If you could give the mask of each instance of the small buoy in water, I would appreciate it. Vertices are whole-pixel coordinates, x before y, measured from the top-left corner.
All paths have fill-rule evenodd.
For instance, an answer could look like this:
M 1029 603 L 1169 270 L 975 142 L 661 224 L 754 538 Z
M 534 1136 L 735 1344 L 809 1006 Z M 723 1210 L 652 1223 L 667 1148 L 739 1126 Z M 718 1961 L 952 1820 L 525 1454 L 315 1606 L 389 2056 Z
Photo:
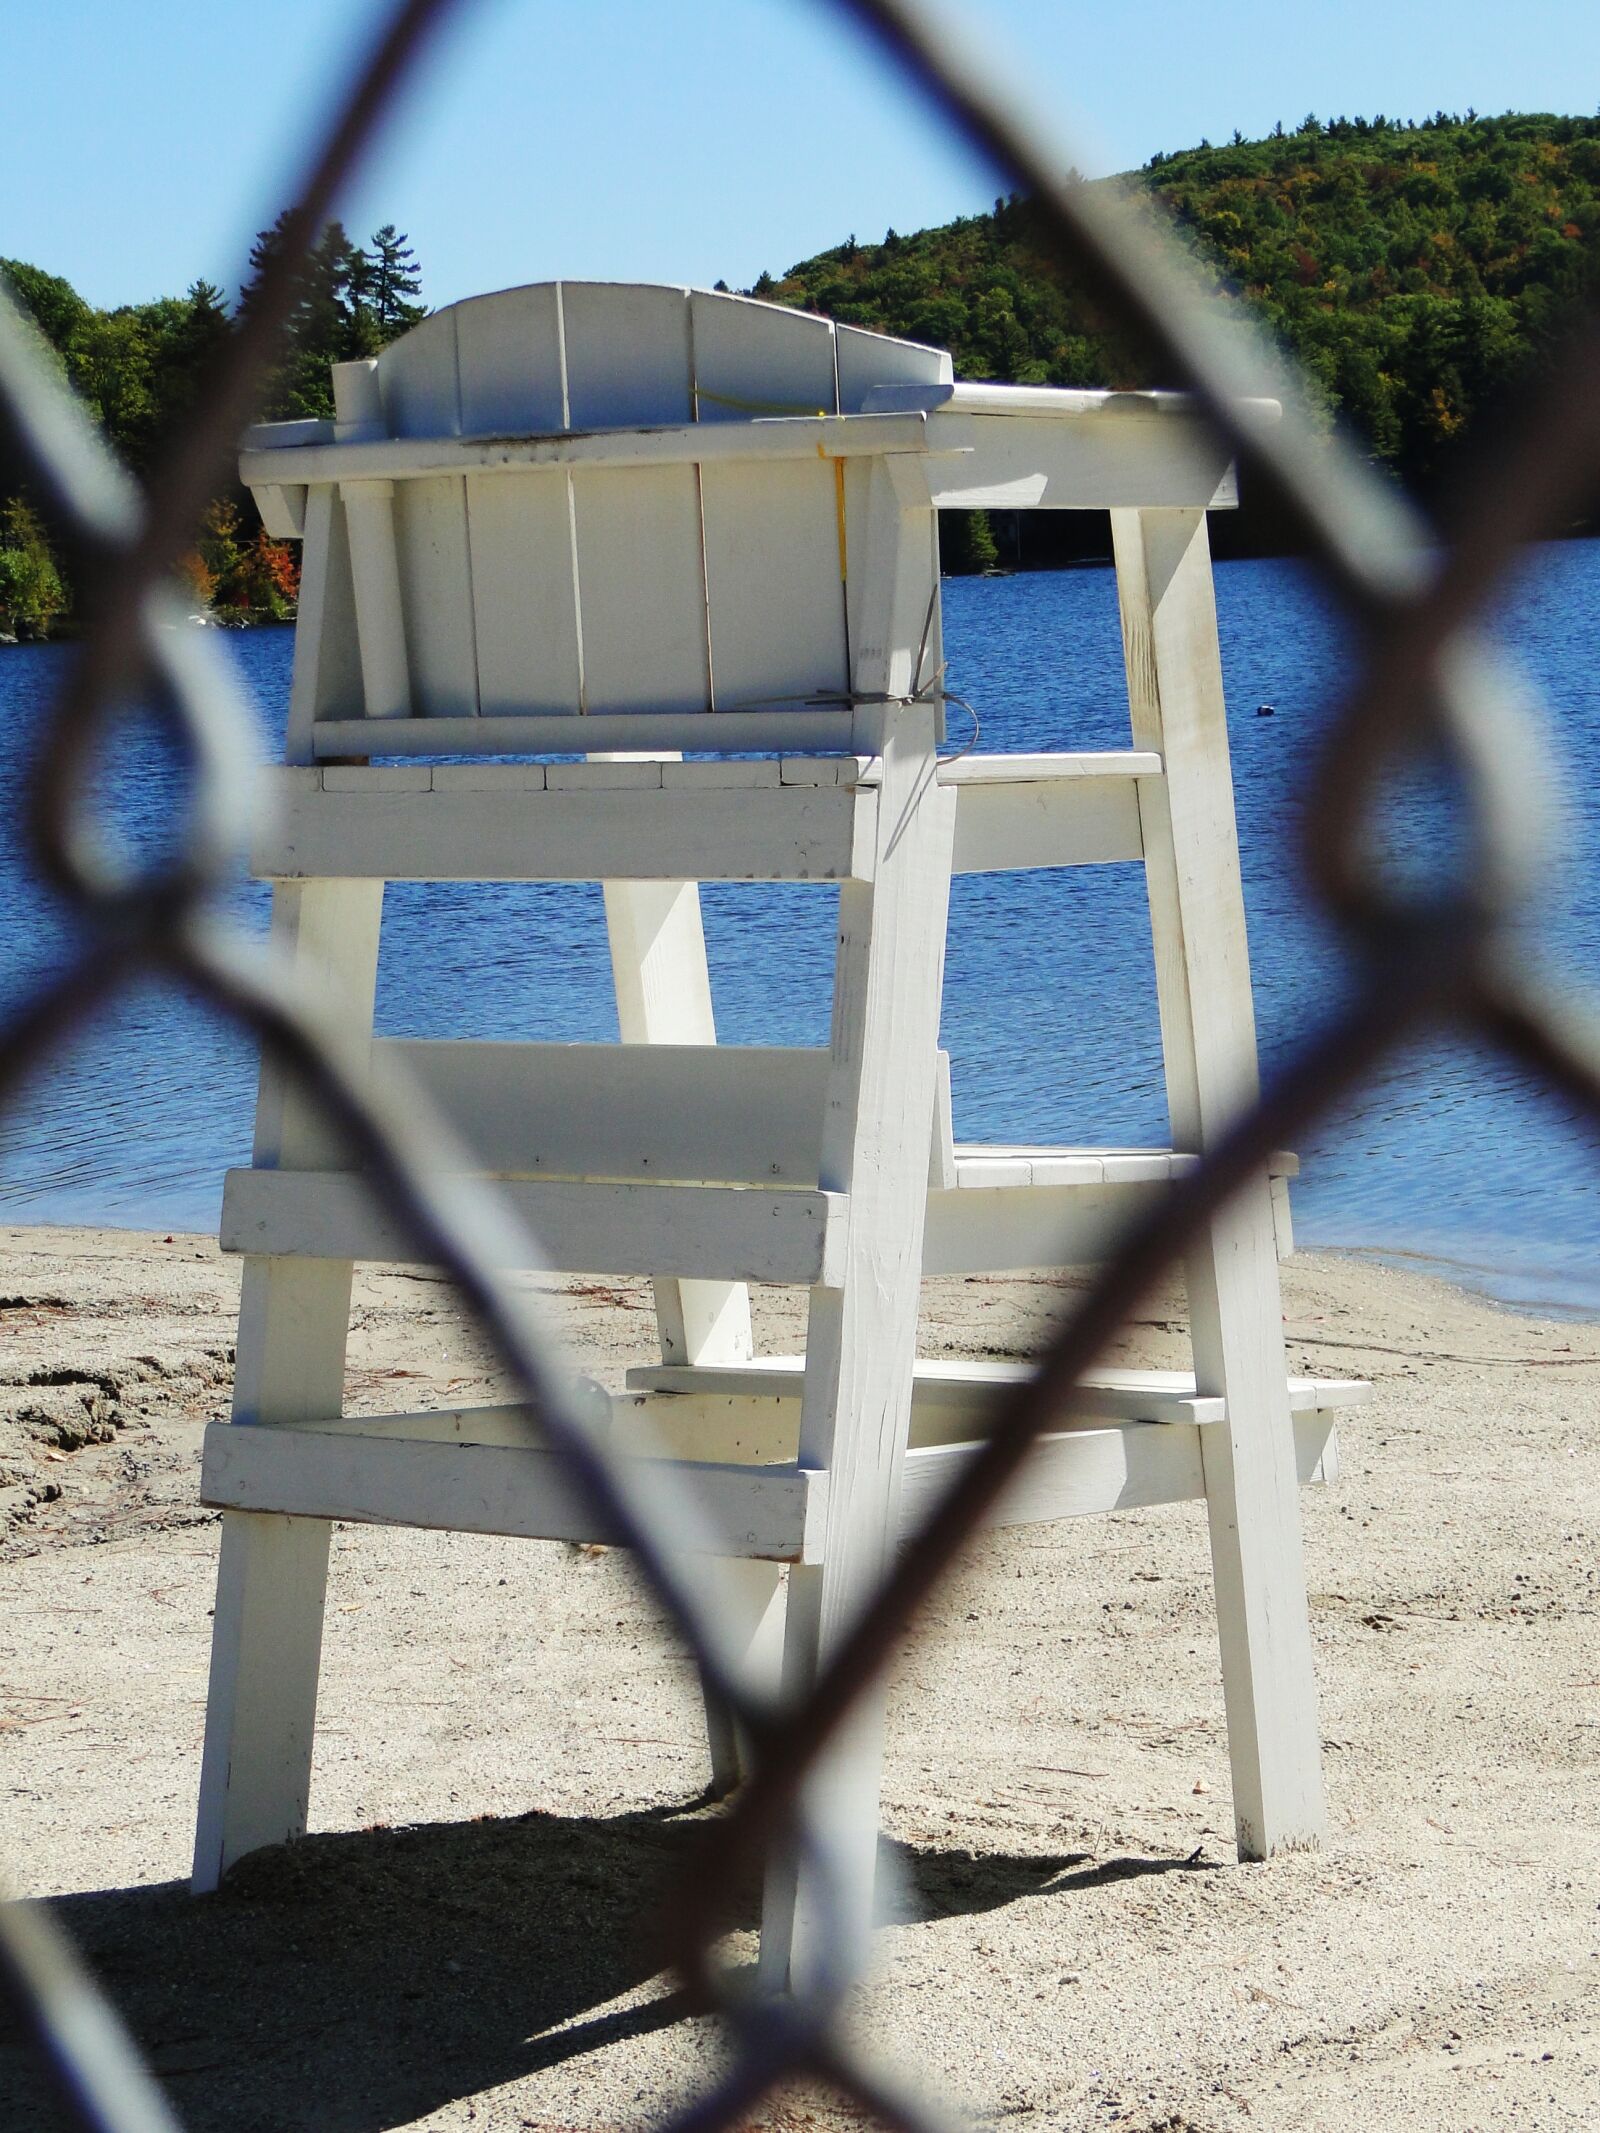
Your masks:
M 1257 717 L 1269 717 L 1275 715 L 1275 705 L 1268 703 L 1264 703 L 1257 706 Z

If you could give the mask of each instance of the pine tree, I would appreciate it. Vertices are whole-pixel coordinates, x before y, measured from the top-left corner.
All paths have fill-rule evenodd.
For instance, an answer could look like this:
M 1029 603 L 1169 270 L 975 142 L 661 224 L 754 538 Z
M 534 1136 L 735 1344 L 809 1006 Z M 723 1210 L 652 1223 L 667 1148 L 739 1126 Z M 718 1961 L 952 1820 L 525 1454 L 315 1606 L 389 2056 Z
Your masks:
M 262 411 L 268 420 L 332 414 L 330 364 L 371 355 L 426 314 L 419 301 L 420 274 L 407 236 L 388 223 L 374 234 L 369 251 L 353 244 L 341 223 L 330 221 L 296 273 L 293 304 L 286 331 L 287 348 L 263 398 Z M 287 239 L 289 218 L 286 211 L 269 230 L 260 233 L 250 255 L 251 279 L 241 293 L 240 314 L 248 316 L 263 269 Z
M 143 464 L 154 458 L 193 413 L 207 375 L 231 337 L 232 325 L 223 291 L 203 279 L 191 284 L 183 298 L 142 307 L 151 344 L 151 411 L 148 450 L 134 455 Z
M 422 278 L 406 233 L 399 233 L 391 222 L 373 233 L 370 243 L 368 278 L 370 301 L 381 342 L 385 342 L 424 316 L 426 307 L 418 301 Z
M 975 509 L 968 511 L 941 511 L 938 528 L 941 570 L 951 575 L 989 575 L 1000 571 L 1000 556 L 988 511 Z
M 348 339 L 352 356 L 374 355 L 384 342 L 378 321 L 375 300 L 375 260 L 363 247 L 352 246 L 345 264 L 344 301 L 349 323 Z
M 350 240 L 341 222 L 328 222 L 314 246 L 296 269 L 283 359 L 270 380 L 263 397 L 262 412 L 269 420 L 330 415 L 333 411 L 329 365 L 372 353 L 379 340 L 373 327 L 374 311 L 365 298 L 370 262 Z M 284 245 L 289 234 L 290 212 L 285 210 L 271 229 L 260 233 L 249 257 L 253 275 L 241 293 L 240 316 L 250 314 L 263 271 Z

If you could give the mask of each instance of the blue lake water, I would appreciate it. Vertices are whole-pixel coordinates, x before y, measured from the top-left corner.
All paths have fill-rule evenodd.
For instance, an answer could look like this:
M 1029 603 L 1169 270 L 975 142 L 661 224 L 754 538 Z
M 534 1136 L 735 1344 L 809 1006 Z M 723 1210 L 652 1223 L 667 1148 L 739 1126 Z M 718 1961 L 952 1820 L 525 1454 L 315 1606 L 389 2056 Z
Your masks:
M 1295 1215 L 1300 1241 L 1429 1258 L 1511 1302 L 1600 1311 L 1600 1161 L 1587 1130 L 1498 1057 L 1442 1043 L 1405 1054 L 1303 1146 Z M 952 1055 L 958 1137 L 1144 1144 L 1166 1138 L 1158 1034 L 1141 869 L 1116 867 L 959 880 L 954 886 L 943 1039 Z M 224 1169 L 248 1159 L 255 1069 L 248 1040 L 169 991 L 133 992 L 40 1073 L 0 1130 L 0 1206 L 9 1220 L 212 1228 Z M 1311 1030 L 1345 983 L 1340 948 L 1304 904 L 1295 843 L 1312 769 L 1348 653 L 1307 572 L 1288 562 L 1219 565 L 1217 581 L 1258 1014 L 1266 1070 Z M 616 1036 L 598 888 L 400 884 L 388 889 L 378 1025 L 386 1033 L 592 1039 Z M 977 709 L 984 751 L 1126 747 L 1128 736 L 1112 573 L 1091 569 L 945 585 L 949 683 Z M 1536 549 L 1499 615 L 1500 637 L 1541 693 L 1558 737 L 1567 810 L 1540 914 L 1540 950 L 1580 983 L 1600 969 L 1600 731 L 1593 651 L 1600 629 L 1600 541 Z M 720 1036 L 730 1042 L 824 1043 L 828 1025 L 835 898 L 827 889 L 712 887 L 703 892 Z M 29 875 L 13 774 L 0 805 L 0 1015 L 41 980 L 74 939 L 73 924 Z M 125 739 L 102 781 L 131 842 L 158 841 L 182 802 L 160 740 L 141 730 Z M 69 648 L 0 650 L 0 703 L 17 769 L 29 759 Z M 286 703 L 293 634 L 269 629 L 226 641 L 259 717 L 262 752 L 274 755 Z M 1415 854 L 1444 851 L 1450 826 L 1442 799 L 1417 788 L 1394 807 L 1395 844 Z M 230 900 L 247 925 L 265 925 L 265 890 L 241 883 Z M 964 713 L 951 709 L 952 742 L 965 738 Z

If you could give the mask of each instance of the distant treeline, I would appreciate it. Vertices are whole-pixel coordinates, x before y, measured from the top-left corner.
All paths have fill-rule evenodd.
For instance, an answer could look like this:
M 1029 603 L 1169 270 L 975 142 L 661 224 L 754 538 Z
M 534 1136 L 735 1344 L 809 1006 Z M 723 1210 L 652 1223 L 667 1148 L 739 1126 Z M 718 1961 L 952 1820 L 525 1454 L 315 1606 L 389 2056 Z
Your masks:
M 39 329 L 60 368 L 135 473 L 144 473 L 194 408 L 206 371 L 251 305 L 262 266 L 282 241 L 283 218 L 252 247 L 249 278 L 232 310 L 222 290 L 201 280 L 183 296 L 103 311 L 87 303 L 66 280 L 21 261 L 0 259 L 0 275 Z M 418 266 L 406 236 L 387 224 L 359 247 L 338 223 L 330 224 L 299 276 L 294 313 L 281 360 L 262 395 L 266 419 L 332 414 L 329 364 L 374 353 L 424 314 Z M 194 601 L 224 621 L 283 619 L 293 613 L 297 584 L 297 552 L 265 535 L 246 491 L 232 489 L 215 499 L 181 572 Z M 33 505 L 24 494 L 0 495 L 0 631 L 19 637 L 45 637 L 71 615 L 71 588 Z
M 1163 155 L 1119 184 L 1165 205 L 1197 256 L 1238 292 L 1301 360 L 1331 416 L 1340 416 L 1376 460 L 1426 491 L 1436 486 L 1519 386 L 1537 377 L 1556 337 L 1584 300 L 1600 296 L 1600 119 L 1438 114 L 1422 123 L 1308 116 L 1296 129 Z M 755 283 L 752 293 L 952 349 L 958 377 L 1082 386 L 1172 385 L 1074 286 L 1043 268 L 1027 203 L 997 200 L 993 212 L 871 244 L 854 240 Z
M 1304 365 L 1330 417 L 1343 419 L 1378 464 L 1429 491 L 1522 387 L 1537 379 L 1564 324 L 1600 290 L 1600 119 L 1439 114 L 1422 123 L 1309 116 L 1292 130 L 1159 156 L 1120 184 L 1168 208 L 1195 254 L 1281 336 Z M 1043 266 L 1033 212 L 1016 198 L 939 228 L 842 245 L 756 283 L 750 293 L 950 348 L 962 377 L 1094 386 L 1171 384 L 1080 290 Z M 21 262 L 0 260 L 0 269 L 119 450 L 140 471 L 191 409 L 204 368 L 248 306 L 263 261 L 281 240 L 281 224 L 259 237 L 237 309 L 204 281 L 180 297 L 101 312 L 61 279 Z M 330 412 L 328 364 L 375 351 L 423 314 L 419 271 L 406 237 L 387 225 L 360 247 L 332 224 L 304 270 L 287 351 L 263 399 L 271 418 Z M 294 552 L 267 540 L 244 493 L 218 499 L 187 567 L 195 598 L 238 617 L 288 613 L 293 601 Z M 26 497 L 0 497 L 0 630 L 42 635 L 70 608 L 70 592 Z M 994 525 L 978 513 L 945 526 L 947 565 L 982 569 L 1073 536 L 1071 518 L 1042 532 L 1021 518 Z M 1243 538 L 1272 546 L 1280 530 L 1245 511 Z

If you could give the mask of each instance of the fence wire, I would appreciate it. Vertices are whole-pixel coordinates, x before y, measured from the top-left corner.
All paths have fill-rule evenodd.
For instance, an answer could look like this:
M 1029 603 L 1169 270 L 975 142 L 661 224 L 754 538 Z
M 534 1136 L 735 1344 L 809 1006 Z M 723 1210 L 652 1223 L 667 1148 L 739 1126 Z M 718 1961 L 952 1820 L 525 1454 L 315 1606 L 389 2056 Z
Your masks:
M 676 1962 L 733 2033 L 724 2069 L 671 2123 L 675 2133 L 722 2133 L 787 2077 L 813 2075 L 904 2133 L 935 2133 L 939 2107 L 902 2089 L 840 2025 L 859 1956 L 842 1930 L 841 1872 L 807 1807 L 804 1780 L 1021 1463 L 1125 1319 L 1237 1189 L 1416 1034 L 1445 1026 L 1476 1035 L 1558 1090 L 1600 1128 L 1600 1012 L 1558 995 L 1505 946 L 1532 883 L 1541 846 L 1539 741 L 1521 688 L 1480 633 L 1480 615 L 1519 550 L 1587 503 L 1600 473 L 1600 324 L 1581 323 L 1515 430 L 1481 453 L 1448 527 L 1436 528 L 1317 421 L 1293 371 L 1169 241 L 1103 191 L 1061 180 L 1069 145 L 958 31 L 910 0 L 828 0 L 1007 188 L 1031 197 L 1046 257 L 1183 385 L 1297 530 L 1356 626 L 1357 666 L 1303 808 L 1307 881 L 1348 939 L 1357 978 L 1349 997 L 1199 1166 L 1129 1231 L 1026 1381 L 1008 1395 L 981 1450 L 905 1551 L 806 1699 L 783 1705 L 746 1676 L 688 1566 L 704 1538 L 696 1511 L 600 1442 L 523 1289 L 502 1271 L 537 1259 L 493 1185 L 470 1176 L 445 1124 L 397 1074 L 379 1083 L 287 970 L 216 918 L 217 893 L 244 868 L 250 803 L 251 725 L 228 662 L 209 636 L 177 629 L 169 578 L 209 497 L 230 478 L 236 439 L 281 339 L 302 261 L 404 80 L 414 75 L 455 0 L 408 0 L 377 18 L 373 40 L 309 163 L 297 205 L 192 419 L 141 493 L 117 465 L 13 308 L 0 297 L 0 477 L 29 489 L 72 566 L 88 627 L 54 709 L 29 809 L 37 863 L 82 919 L 86 946 L 0 1029 L 0 1101 L 124 988 L 151 974 L 181 983 L 257 1034 L 338 1132 L 424 1260 L 448 1273 L 542 1431 L 670 1616 L 708 1684 L 753 1744 L 755 1767 L 663 1916 Z M 0 1903 L 0 1978 L 80 2125 L 108 2133 L 175 2133 L 176 2121 L 108 2004 L 41 1907 Z M 87 767 L 115 721 L 152 702 L 169 726 L 188 771 L 187 818 L 169 856 L 147 870 L 115 861 L 84 808 Z M 777 1843 L 803 1854 L 819 1888 L 818 1966 L 782 2001 L 739 1997 L 717 1970 L 725 1894 Z M 1426 756 L 1458 775 L 1466 829 L 1454 877 L 1420 891 L 1384 876 L 1372 831 L 1389 782 Z M 1241 403 L 1279 398 L 1284 419 L 1265 427 Z

